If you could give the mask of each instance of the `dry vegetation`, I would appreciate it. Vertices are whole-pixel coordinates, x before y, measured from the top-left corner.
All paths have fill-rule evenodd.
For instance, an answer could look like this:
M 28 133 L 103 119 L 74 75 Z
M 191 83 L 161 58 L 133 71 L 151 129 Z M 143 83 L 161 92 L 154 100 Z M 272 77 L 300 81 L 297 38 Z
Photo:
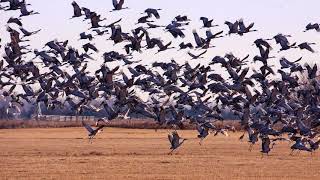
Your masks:
M 54 121 L 47 121 L 25 120 L 0 120 L 0 129 L 5 129 L 26 128 L 51 128 L 72 127 L 81 127 L 82 125 L 81 121 L 71 121 L 73 122 L 68 121 L 64 122 Z M 114 120 L 110 122 L 109 127 L 123 128 L 140 129 L 152 129 L 159 128 L 155 122 L 154 120 L 146 119 L 148 120 L 136 119 L 132 119 L 130 120 Z M 230 125 L 235 127 L 238 131 L 239 130 L 241 129 L 239 121 L 226 120 L 223 122 L 219 121 L 214 123 L 217 127 L 222 127 L 226 125 Z M 195 129 L 195 126 L 191 124 L 187 123 L 185 123 L 185 129 Z M 160 127 L 163 128 L 167 128 L 165 127 Z
M 0 130 L 0 171 L 1 179 L 201 179 L 256 179 L 260 178 L 269 179 L 316 179 L 320 177 L 320 159 L 317 153 L 312 156 L 303 152 L 298 155 L 289 156 L 288 142 L 278 144 L 268 157 L 262 157 L 257 144 L 252 152 L 248 152 L 248 143 L 238 141 L 239 133 L 233 134 L 229 137 L 219 136 L 215 137 L 211 136 L 205 141 L 203 146 L 199 146 L 195 131 L 186 130 L 180 132 L 181 136 L 189 139 L 175 155 L 167 155 L 168 151 L 167 130 L 160 130 L 156 132 L 152 130 L 124 129 L 109 128 L 97 136 L 93 144 L 89 144 L 86 138 L 86 131 L 82 128 L 38 129 L 10 129 Z

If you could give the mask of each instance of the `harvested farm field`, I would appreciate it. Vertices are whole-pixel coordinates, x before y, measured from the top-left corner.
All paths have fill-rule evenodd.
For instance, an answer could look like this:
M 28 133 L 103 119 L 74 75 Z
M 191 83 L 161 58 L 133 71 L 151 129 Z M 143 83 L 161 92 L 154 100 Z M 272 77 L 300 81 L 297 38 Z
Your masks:
M 0 173 L 1 179 L 86 179 L 90 178 L 97 179 L 317 179 L 320 175 L 319 169 L 320 165 L 320 160 L 318 152 L 312 154 L 303 152 L 290 155 L 289 142 L 278 142 L 268 157 L 260 154 L 260 143 L 256 144 L 251 152 L 248 151 L 249 144 L 244 141 L 239 141 L 240 132 L 234 133 L 230 132 L 228 137 L 220 135 L 216 136 L 210 135 L 200 147 L 196 131 L 187 130 L 179 131 L 180 136 L 188 139 L 173 155 L 169 155 L 169 143 L 167 138 L 168 130 L 153 130 L 133 129 L 107 128 L 101 133 L 97 135 L 92 144 L 88 143 L 87 134 L 85 128 L 39 128 L 37 129 L 6 129 L 0 130 Z

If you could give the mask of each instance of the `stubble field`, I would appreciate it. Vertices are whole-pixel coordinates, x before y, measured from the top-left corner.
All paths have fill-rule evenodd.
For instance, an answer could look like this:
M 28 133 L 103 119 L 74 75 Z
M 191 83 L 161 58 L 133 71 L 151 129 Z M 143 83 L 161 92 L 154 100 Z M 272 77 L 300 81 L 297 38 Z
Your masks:
M 188 139 L 179 150 L 172 155 L 168 155 L 169 149 L 169 143 L 167 139 L 167 130 L 160 130 L 156 132 L 152 130 L 142 130 L 107 128 L 94 140 L 93 144 L 89 144 L 86 138 L 87 133 L 84 128 L 50 128 L 46 129 L 20 129 L 0 130 L 0 179 L 247 179 L 320 179 L 320 153 L 318 152 L 312 155 L 302 152 L 291 157 L 288 141 L 277 144 L 269 156 L 262 157 L 260 153 L 260 144 L 256 145 L 252 152 L 248 152 L 248 143 L 239 141 L 238 138 L 242 133 L 230 133 L 230 137 L 218 136 L 209 136 L 204 142 L 202 146 L 199 145 L 199 140 L 195 138 L 197 134 L 196 131 L 179 131 L 180 136 Z

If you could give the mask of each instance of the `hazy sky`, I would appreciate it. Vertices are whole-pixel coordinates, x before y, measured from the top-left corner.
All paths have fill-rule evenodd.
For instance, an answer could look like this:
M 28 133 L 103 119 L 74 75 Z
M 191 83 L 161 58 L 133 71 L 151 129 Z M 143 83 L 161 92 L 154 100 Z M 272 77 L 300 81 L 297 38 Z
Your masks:
M 236 55 L 241 57 L 249 53 L 253 56 L 258 53 L 257 49 L 251 45 L 256 38 L 270 38 L 278 33 L 289 34 L 293 36 L 289 41 L 300 43 L 306 41 L 319 43 L 320 33 L 314 32 L 303 33 L 306 24 L 310 22 L 316 22 L 320 23 L 319 14 L 320 0 L 310 0 L 306 1 L 298 0 L 270 0 L 266 1 L 248 0 L 225 0 L 221 1 L 207 0 L 190 1 L 182 0 L 127 0 L 124 6 L 131 8 L 117 12 L 109 12 L 112 8 L 112 1 L 92 0 L 78 0 L 77 3 L 82 7 L 86 7 L 108 19 L 101 24 L 108 24 L 120 18 L 124 20 L 120 23 L 124 31 L 128 32 L 135 27 L 139 27 L 135 23 L 143 11 L 147 8 L 161 8 L 160 14 L 162 19 L 156 20 L 155 24 L 167 25 L 177 14 L 188 15 L 192 22 L 186 29 L 185 33 L 187 37 L 183 39 L 179 38 L 174 40 L 170 34 L 166 33 L 162 30 L 150 30 L 151 37 L 160 37 L 166 42 L 170 40 L 174 41 L 174 45 L 178 45 L 182 41 L 194 43 L 192 33 L 192 29 L 196 28 L 201 36 L 205 36 L 205 29 L 198 29 L 202 26 L 199 17 L 206 16 L 215 20 L 220 26 L 212 29 L 213 33 L 221 30 L 228 31 L 227 26 L 223 24 L 225 20 L 234 21 L 241 18 L 248 24 L 255 21 L 255 28 L 260 31 L 248 34 L 242 37 L 236 36 L 226 37 L 215 40 L 211 43 L 216 47 L 209 50 L 202 62 L 210 60 L 216 55 L 223 55 L 227 52 L 232 52 Z M 77 41 L 80 33 L 87 30 L 90 26 L 88 21 L 83 22 L 81 18 L 69 20 L 73 13 L 71 4 L 72 0 L 26 0 L 33 5 L 27 8 L 41 13 L 41 14 L 23 18 L 24 27 L 28 30 L 32 31 L 41 28 L 42 30 L 39 34 L 29 38 L 33 48 L 41 49 L 46 42 L 55 39 L 62 41 L 68 39 L 70 40 L 70 45 L 74 47 L 80 47 L 88 41 Z M 156 61 L 167 61 L 173 58 L 178 61 L 183 62 L 191 58 L 185 55 L 187 51 L 176 52 L 176 50 L 170 50 L 155 56 L 156 50 L 149 50 L 141 54 L 137 53 L 134 54 L 135 59 L 143 59 L 145 63 Z M 294 59 L 304 55 L 304 62 L 313 62 L 319 59 L 319 53 L 311 54 L 309 52 L 297 50 L 291 50 L 277 54 L 279 46 L 272 43 L 274 47 L 273 54 L 279 57 L 284 56 Z M 99 48 L 102 52 L 96 56 L 100 58 L 103 52 L 114 50 L 119 50 L 125 43 L 114 46 L 112 42 L 106 40 L 108 36 L 98 38 L 93 41 Z M 8 34 L 5 30 L 6 22 L 10 16 L 16 17 L 19 13 L 0 11 L 0 35 L 3 40 L 2 45 L 8 41 Z M 191 50 L 196 54 L 202 51 Z M 313 47 L 318 50 L 320 46 L 317 45 Z M 97 63 L 93 63 L 89 66 L 97 66 Z

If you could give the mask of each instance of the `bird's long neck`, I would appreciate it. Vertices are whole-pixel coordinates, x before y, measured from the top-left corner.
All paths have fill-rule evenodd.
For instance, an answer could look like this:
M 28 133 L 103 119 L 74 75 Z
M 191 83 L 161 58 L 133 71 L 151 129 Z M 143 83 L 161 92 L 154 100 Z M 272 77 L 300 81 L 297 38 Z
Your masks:
M 183 144 L 186 139 L 183 139 L 179 144 L 179 146 Z

